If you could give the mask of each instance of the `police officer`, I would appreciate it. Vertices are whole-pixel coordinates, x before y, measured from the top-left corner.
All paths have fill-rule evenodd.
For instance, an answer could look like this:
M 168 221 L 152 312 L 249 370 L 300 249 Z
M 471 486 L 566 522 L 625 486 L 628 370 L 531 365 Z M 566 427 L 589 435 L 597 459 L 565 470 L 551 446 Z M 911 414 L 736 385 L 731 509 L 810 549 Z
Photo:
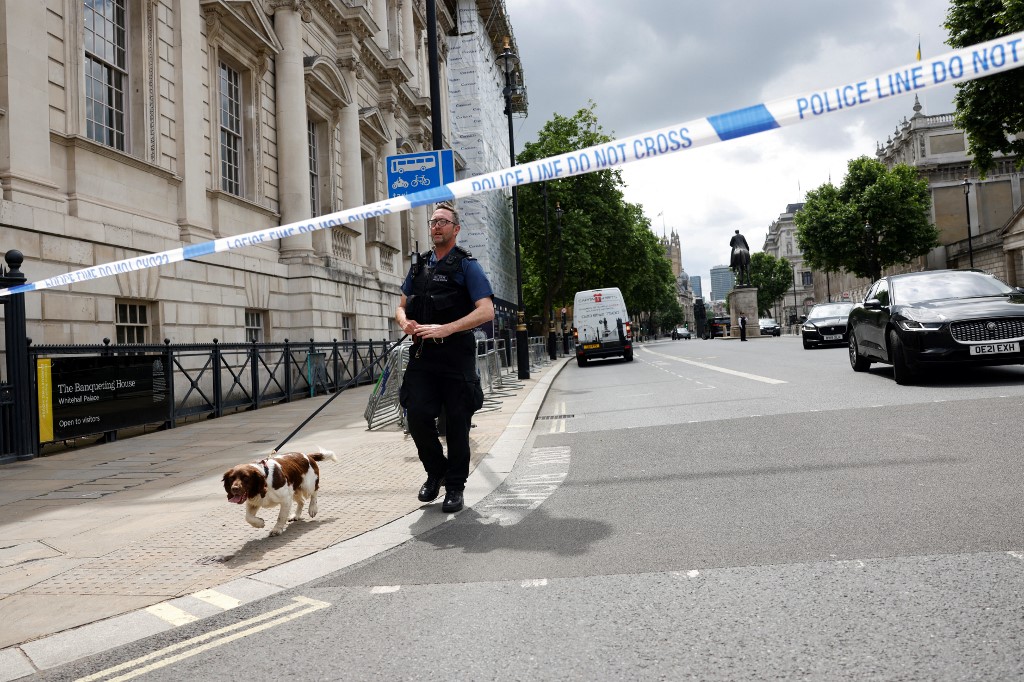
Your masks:
M 458 212 L 450 204 L 438 204 L 428 223 L 433 250 L 417 256 L 401 288 L 403 293 L 395 317 L 402 330 L 414 339 L 400 392 L 400 403 L 406 409 L 408 427 L 427 475 L 418 495 L 419 501 L 428 502 L 438 498 L 442 484 L 446 491 L 441 511 L 454 512 L 463 509 L 463 493 L 470 465 L 469 434 L 472 414 L 482 406 L 483 396 L 476 368 L 476 341 L 472 330 L 494 319 L 493 292 L 481 265 L 468 251 L 455 245 L 460 226 Z M 447 459 L 444 454 L 435 423 L 443 405 L 446 415 Z

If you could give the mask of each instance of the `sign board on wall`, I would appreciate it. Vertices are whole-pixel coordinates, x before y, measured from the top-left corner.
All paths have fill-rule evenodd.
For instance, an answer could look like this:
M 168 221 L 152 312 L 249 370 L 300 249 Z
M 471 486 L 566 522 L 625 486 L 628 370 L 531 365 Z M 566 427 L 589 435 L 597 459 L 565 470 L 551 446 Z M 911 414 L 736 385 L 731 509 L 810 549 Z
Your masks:
M 389 198 L 434 188 L 455 181 L 453 150 L 434 150 L 386 157 L 387 185 Z
M 170 420 L 171 416 L 170 388 L 163 355 L 136 355 L 136 356 L 43 358 L 37 360 L 37 381 L 40 442 L 47 442 Z

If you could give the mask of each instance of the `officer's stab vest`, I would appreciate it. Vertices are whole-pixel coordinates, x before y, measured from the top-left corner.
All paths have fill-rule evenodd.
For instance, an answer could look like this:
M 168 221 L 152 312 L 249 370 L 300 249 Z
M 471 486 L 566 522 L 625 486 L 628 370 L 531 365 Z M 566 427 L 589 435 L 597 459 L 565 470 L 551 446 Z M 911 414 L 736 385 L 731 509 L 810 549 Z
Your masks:
M 412 293 L 407 302 L 407 317 L 423 324 L 444 324 L 460 319 L 473 311 L 474 305 L 467 287 L 456 283 L 455 274 L 462 271 L 462 261 L 466 259 L 474 260 L 470 252 L 456 246 L 432 268 L 422 264 L 412 280 Z M 421 264 L 428 263 L 431 252 L 420 254 Z

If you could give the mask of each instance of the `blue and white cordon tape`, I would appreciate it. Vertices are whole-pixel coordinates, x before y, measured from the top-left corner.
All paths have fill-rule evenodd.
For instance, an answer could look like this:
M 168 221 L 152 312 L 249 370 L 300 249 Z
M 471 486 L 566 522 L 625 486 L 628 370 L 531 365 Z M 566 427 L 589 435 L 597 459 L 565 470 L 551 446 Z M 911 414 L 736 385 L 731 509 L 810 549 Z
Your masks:
M 395 213 L 416 207 L 530 183 L 573 176 L 708 145 L 806 121 L 943 84 L 958 83 L 1010 70 L 1024 64 L 1024 31 L 893 69 L 871 78 L 711 116 L 466 179 L 441 186 L 294 223 L 86 268 L 35 282 L 0 290 L 1 295 L 40 290 L 164 265 L 332 227 L 372 217 Z

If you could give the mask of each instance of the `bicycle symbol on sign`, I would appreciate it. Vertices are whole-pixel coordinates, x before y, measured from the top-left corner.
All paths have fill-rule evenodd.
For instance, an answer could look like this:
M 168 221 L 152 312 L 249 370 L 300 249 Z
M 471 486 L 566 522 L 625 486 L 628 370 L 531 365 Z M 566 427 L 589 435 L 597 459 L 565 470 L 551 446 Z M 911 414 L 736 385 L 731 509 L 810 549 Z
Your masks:
M 411 182 L 411 186 L 416 187 L 421 185 L 425 187 L 431 184 L 430 178 L 424 175 L 418 175 L 413 178 Z

